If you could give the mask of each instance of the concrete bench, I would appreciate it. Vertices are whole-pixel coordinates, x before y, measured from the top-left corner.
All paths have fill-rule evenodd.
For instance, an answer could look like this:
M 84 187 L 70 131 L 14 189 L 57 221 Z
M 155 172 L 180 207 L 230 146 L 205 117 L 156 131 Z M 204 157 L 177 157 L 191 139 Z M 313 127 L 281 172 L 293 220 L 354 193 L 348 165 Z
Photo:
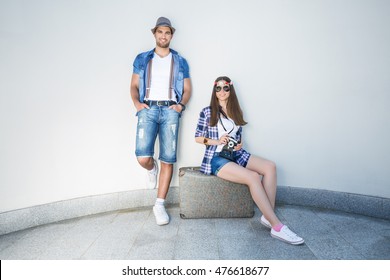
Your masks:
M 184 167 L 179 169 L 179 190 L 180 212 L 181 218 L 226 218 L 253 217 L 254 213 L 254 204 L 249 191 L 249 188 L 245 185 L 230 182 L 212 175 L 210 176 L 204 174 L 199 171 L 199 167 Z

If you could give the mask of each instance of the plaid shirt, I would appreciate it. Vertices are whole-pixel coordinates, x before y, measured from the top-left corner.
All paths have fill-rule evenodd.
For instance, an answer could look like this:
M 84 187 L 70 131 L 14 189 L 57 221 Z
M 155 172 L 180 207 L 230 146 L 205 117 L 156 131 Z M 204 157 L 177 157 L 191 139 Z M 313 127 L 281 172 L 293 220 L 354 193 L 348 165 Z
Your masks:
M 218 126 L 209 126 L 211 115 L 211 108 L 210 106 L 203 109 L 200 113 L 198 123 L 196 128 L 195 137 L 204 137 L 217 140 L 219 139 L 218 130 Z M 200 169 L 201 172 L 210 175 L 211 173 L 211 161 L 217 148 L 217 145 L 207 145 Z M 243 149 L 241 149 L 236 152 L 237 156 L 237 160 L 236 163 L 242 166 L 246 166 L 250 156 L 248 152 Z M 236 140 L 241 141 L 242 127 L 238 125 L 238 130 L 235 136 L 234 136 Z

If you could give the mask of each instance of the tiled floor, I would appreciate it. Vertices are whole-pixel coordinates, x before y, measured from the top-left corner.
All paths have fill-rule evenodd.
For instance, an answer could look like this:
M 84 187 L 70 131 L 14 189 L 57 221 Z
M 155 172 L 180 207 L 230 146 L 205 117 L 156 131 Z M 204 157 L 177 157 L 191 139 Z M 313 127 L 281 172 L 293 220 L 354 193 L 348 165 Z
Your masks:
M 135 259 L 139 260 L 150 259 L 176 260 L 195 259 L 214 259 L 218 260 L 236 259 L 240 260 L 253 259 L 301 260 L 312 259 L 332 260 L 336 259 L 369 260 L 390 259 L 390 221 L 333 211 L 286 205 L 282 205 L 277 207 L 277 213 L 281 220 L 305 239 L 305 245 L 293 246 L 279 241 L 271 237 L 268 230 L 258 222 L 261 214 L 257 209 L 254 218 L 230 219 L 180 219 L 180 208 L 176 206 L 167 208 L 172 220 L 167 226 L 157 226 L 151 209 L 125 210 L 84 217 L 42 226 L 0 236 L 0 259 L 6 260 L 33 259 L 55 260 L 88 259 Z

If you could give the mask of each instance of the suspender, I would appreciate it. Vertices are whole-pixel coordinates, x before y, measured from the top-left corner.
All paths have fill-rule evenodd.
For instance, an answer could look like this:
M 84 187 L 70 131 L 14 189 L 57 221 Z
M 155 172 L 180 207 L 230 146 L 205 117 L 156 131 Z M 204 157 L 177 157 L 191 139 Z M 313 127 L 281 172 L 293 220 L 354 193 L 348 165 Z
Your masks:
M 146 95 L 145 99 L 147 100 L 149 99 L 151 83 L 152 67 L 152 63 L 153 59 L 150 59 L 147 66 L 148 70 L 148 77 L 147 82 Z M 173 72 L 174 64 L 173 55 L 171 59 L 170 72 L 169 82 L 168 95 L 168 100 L 172 100 L 172 92 L 173 86 L 172 88 L 173 80 Z
M 147 66 L 148 68 L 148 76 L 146 92 L 146 98 L 144 99 L 148 100 L 149 98 L 151 82 L 152 64 L 152 60 L 154 59 L 150 59 Z
M 170 73 L 170 77 L 169 84 L 168 93 L 169 99 L 167 100 L 171 100 L 172 98 L 172 92 L 173 76 L 173 65 L 174 67 L 173 54 L 171 60 Z

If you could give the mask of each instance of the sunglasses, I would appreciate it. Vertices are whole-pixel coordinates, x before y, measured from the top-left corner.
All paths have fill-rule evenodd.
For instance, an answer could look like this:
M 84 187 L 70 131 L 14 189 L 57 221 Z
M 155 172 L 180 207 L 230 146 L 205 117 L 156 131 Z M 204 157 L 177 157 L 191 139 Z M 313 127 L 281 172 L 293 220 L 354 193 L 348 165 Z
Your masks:
M 219 92 L 223 89 L 225 92 L 229 92 L 230 90 L 230 86 L 226 85 L 222 87 L 220 86 L 216 86 L 215 90 L 217 91 L 215 92 Z

